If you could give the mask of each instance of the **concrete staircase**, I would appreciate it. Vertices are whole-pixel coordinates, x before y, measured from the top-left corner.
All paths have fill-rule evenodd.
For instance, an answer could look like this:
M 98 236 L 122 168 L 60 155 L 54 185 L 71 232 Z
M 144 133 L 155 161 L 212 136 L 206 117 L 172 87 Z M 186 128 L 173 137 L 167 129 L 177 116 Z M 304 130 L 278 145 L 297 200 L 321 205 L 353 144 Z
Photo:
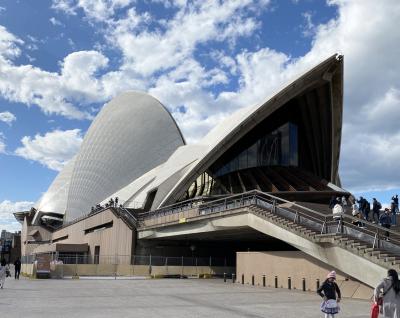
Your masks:
M 358 238 L 352 237 L 346 234 L 322 234 L 314 229 L 309 228 L 303 224 L 299 224 L 280 215 L 274 214 L 271 210 L 257 206 L 249 206 L 248 211 L 284 229 L 286 229 L 294 233 L 315 243 L 320 244 L 325 246 L 330 245 L 339 247 L 364 258 L 378 265 L 388 269 L 392 268 L 400 272 L 400 255 L 392 253 L 381 248 L 374 248 L 371 243 Z

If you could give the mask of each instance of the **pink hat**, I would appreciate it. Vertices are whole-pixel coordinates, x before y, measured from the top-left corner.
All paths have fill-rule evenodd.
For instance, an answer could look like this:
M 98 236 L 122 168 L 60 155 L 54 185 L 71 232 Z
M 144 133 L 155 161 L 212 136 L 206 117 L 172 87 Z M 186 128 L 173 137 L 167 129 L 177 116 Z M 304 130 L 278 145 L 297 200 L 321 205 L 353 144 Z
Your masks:
M 332 272 L 328 273 L 327 278 L 332 278 L 336 279 L 336 272 L 334 271 L 330 271 Z

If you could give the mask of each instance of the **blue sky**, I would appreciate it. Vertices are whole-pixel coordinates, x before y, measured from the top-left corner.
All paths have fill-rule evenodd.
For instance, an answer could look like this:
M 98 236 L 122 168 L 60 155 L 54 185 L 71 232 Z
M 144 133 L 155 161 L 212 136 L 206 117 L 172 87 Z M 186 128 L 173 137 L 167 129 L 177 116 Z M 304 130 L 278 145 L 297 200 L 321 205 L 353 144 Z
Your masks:
M 400 16 L 399 1 L 295 0 L 189 1 L 181 0 L 50 0 L 32 1 L 0 0 L 0 179 L 0 227 L 15 231 L 19 226 L 13 219 L 11 212 L 31 206 L 48 187 L 58 172 L 76 152 L 93 118 L 105 103 L 124 90 L 144 90 L 155 96 L 171 111 L 189 142 L 195 142 L 220 120 L 238 109 L 264 100 L 278 89 L 324 59 L 337 52 L 345 55 L 344 120 L 340 171 L 343 186 L 358 195 L 363 194 L 369 198 L 375 197 L 388 204 L 392 195 L 400 192 L 400 176 L 398 160 L 400 155 L 400 67 L 397 60 L 400 55 L 400 32 L 397 27 Z

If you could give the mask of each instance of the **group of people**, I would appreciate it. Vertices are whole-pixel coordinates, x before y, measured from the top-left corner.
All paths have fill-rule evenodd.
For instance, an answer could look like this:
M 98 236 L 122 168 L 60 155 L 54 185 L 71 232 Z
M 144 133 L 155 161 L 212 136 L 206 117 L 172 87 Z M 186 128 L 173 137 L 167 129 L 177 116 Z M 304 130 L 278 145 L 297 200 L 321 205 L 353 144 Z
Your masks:
M 373 299 L 374 303 L 371 309 L 371 317 L 378 317 L 379 311 L 384 318 L 400 318 L 400 282 L 397 271 L 393 269 L 389 269 L 387 273 L 387 277 L 382 280 L 374 289 Z M 340 312 L 341 291 L 336 281 L 336 271 L 332 271 L 327 275 L 326 279 L 317 290 L 317 293 L 324 299 L 320 307 L 322 312 L 325 313 L 325 318 L 333 317 Z M 378 313 L 373 314 L 374 310 L 378 310 Z
M 117 197 L 114 198 L 116 199 L 110 198 L 108 202 L 103 206 L 101 204 L 97 204 L 94 208 L 94 206 L 91 207 L 91 213 L 93 213 L 104 209 L 110 207 L 116 207 L 120 206 L 121 208 L 121 205 L 118 205 L 119 201 L 119 198 Z
M 332 210 L 334 220 L 340 220 L 342 215 L 349 211 L 351 206 L 351 214 L 358 220 L 354 220 L 353 224 L 363 228 L 365 224 L 364 220 L 374 223 L 378 223 L 384 227 L 390 229 L 392 225 L 397 225 L 397 215 L 399 211 L 398 195 L 392 197 L 391 208 L 385 208 L 381 213 L 382 205 L 375 197 L 372 201 L 372 217 L 370 217 L 371 209 L 371 203 L 365 198 L 361 196 L 357 201 L 352 197 L 347 198 L 345 197 L 332 197 L 329 205 Z M 390 233 L 386 232 L 387 241 Z
M 0 262 L 0 289 L 3 289 L 6 277 L 11 276 L 9 263 L 7 263 L 5 259 L 2 259 Z M 20 280 L 19 279 L 21 268 L 21 262 L 19 258 L 18 257 L 14 263 L 14 268 L 15 272 L 14 275 L 16 280 Z

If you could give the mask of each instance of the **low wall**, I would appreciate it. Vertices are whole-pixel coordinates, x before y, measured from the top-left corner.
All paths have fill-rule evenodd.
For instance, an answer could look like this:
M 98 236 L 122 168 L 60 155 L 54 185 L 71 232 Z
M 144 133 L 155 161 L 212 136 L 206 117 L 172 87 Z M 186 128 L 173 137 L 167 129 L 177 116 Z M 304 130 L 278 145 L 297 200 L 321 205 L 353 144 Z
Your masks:
M 153 275 L 157 276 L 174 275 L 193 276 L 206 274 L 217 275 L 223 275 L 223 273 L 231 274 L 235 272 L 235 267 L 193 266 L 160 266 L 138 265 L 126 265 L 96 264 L 65 264 L 61 265 L 57 265 L 51 270 L 51 278 L 61 278 L 65 276 L 145 276 Z
M 336 270 L 337 276 L 337 281 L 342 293 L 342 297 L 347 297 L 363 299 L 370 299 L 373 292 L 372 288 L 360 282 L 349 277 L 345 274 L 317 260 L 300 251 L 273 251 L 269 252 L 237 252 L 237 267 L 236 271 L 238 283 L 252 284 L 254 274 L 254 285 L 263 286 L 263 276 L 265 275 L 266 286 L 271 287 L 275 287 L 275 277 L 277 277 L 278 283 L 278 288 L 288 288 L 288 278 L 290 277 L 292 289 L 303 290 L 303 278 L 306 285 L 306 291 L 316 292 L 317 286 L 317 278 L 321 285 L 325 279 L 328 272 Z

